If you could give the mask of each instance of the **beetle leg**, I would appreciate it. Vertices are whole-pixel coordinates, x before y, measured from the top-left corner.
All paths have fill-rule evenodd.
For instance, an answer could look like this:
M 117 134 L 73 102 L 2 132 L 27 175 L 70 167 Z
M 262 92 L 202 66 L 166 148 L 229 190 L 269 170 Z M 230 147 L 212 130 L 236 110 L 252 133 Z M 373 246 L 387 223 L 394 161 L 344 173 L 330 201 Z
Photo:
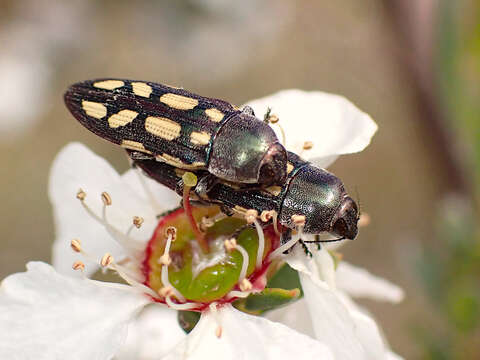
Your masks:
M 230 208 L 227 206 L 223 204 L 221 204 L 219 205 L 222 212 L 223 213 L 228 216 L 229 216 L 229 217 L 234 215 L 234 211 Z
M 135 161 L 136 160 L 153 160 L 155 157 L 152 155 L 138 151 L 128 151 L 128 154 L 131 159 Z
M 299 242 L 302 246 L 306 255 L 311 258 L 313 255 L 305 243 L 301 238 L 299 241 Z
M 244 106 L 242 110 L 242 113 L 249 115 L 255 116 L 255 114 L 253 108 L 249 106 Z
M 212 189 L 218 182 L 218 178 L 215 176 L 211 174 L 204 174 L 206 175 L 199 176 L 199 178 L 197 184 L 194 189 L 195 193 L 198 195 L 200 199 L 208 199 L 208 194 Z
M 291 229 L 287 229 L 286 231 L 282 233 L 280 241 L 280 244 L 286 244 L 292 237 L 292 231 Z M 288 254 L 291 248 L 285 251 L 284 254 Z

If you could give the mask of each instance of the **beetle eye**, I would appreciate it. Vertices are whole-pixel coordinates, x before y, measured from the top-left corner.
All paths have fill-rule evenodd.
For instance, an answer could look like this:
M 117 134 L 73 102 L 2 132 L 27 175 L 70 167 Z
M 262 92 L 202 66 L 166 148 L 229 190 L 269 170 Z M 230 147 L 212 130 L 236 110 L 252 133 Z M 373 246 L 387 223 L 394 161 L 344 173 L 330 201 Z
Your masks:
M 343 218 L 339 218 L 334 224 L 332 229 L 334 233 L 335 233 L 343 237 L 344 236 L 345 236 L 348 230 L 347 224 Z

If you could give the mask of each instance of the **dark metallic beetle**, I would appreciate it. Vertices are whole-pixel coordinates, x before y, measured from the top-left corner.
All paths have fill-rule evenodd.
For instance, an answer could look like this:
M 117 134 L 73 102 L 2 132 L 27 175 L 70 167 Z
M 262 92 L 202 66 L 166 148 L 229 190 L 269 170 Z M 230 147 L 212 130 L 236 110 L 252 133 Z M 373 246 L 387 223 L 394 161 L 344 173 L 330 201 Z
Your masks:
M 274 210 L 278 213 L 278 221 L 288 228 L 295 229 L 295 225 L 292 220 L 292 215 L 304 215 L 306 221 L 303 229 L 304 233 L 317 234 L 324 232 L 329 232 L 345 239 L 354 239 L 358 231 L 357 223 L 359 218 L 358 208 L 353 199 L 348 196 L 342 183 L 339 178 L 327 171 L 316 167 L 301 159 L 294 153 L 288 152 L 288 170 L 287 178 L 282 186 L 258 187 L 221 182 L 217 183 L 208 191 L 207 196 L 200 196 L 200 200 L 211 204 L 218 204 L 240 212 L 253 208 L 259 212 Z M 178 169 L 167 164 L 149 160 L 134 159 L 134 165 L 139 167 L 150 177 L 180 194 L 183 188 L 181 181 L 183 172 Z M 199 199 L 194 187 L 191 191 L 191 199 Z M 200 180 L 205 175 L 204 171 L 194 171 Z
M 287 153 L 268 124 L 256 118 L 250 108 L 240 110 L 233 105 L 221 100 L 203 97 L 184 90 L 150 82 L 115 79 L 98 79 L 78 83 L 71 86 L 65 94 L 65 102 L 68 108 L 80 123 L 96 134 L 127 149 L 134 150 L 137 158 L 155 159 L 178 168 L 193 170 L 206 170 L 217 178 L 237 183 L 252 183 L 264 185 L 281 184 L 286 180 Z

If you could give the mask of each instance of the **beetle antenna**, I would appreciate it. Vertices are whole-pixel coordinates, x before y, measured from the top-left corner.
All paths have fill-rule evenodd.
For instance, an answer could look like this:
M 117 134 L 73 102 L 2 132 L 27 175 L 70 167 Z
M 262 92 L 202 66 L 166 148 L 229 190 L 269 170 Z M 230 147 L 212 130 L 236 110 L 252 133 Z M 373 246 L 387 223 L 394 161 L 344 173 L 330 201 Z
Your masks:
M 357 221 L 359 220 L 362 212 L 362 208 L 360 200 L 359 191 L 358 193 L 358 189 L 359 188 L 355 187 L 356 201 L 357 199 L 358 207 L 358 212 Z
M 335 242 L 343 240 L 345 240 L 345 237 L 343 237 L 335 239 L 321 240 L 316 237 L 316 240 L 303 240 L 304 243 L 326 243 Z
M 263 119 L 265 123 L 269 123 L 269 120 L 272 109 L 269 107 L 267 107 L 267 111 L 264 116 L 264 119 Z

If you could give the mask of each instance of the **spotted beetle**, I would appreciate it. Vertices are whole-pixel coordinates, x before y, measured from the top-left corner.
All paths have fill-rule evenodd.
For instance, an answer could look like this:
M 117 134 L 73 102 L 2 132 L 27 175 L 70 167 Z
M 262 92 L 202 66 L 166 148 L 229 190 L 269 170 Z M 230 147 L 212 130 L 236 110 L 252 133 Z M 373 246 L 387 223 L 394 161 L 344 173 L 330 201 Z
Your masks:
M 251 183 L 265 186 L 284 183 L 287 175 L 287 153 L 268 124 L 256 118 L 252 109 L 247 107 L 241 110 L 229 103 L 222 100 L 203 97 L 181 89 L 150 82 L 115 79 L 98 79 L 76 83 L 68 89 L 64 97 L 67 107 L 79 122 L 95 134 L 123 147 L 135 151 L 131 156 L 135 156 L 139 159 L 153 159 L 179 168 L 193 170 L 205 170 L 212 175 L 208 187 L 215 183 L 215 178 L 238 183 Z
M 327 171 L 316 167 L 302 159 L 294 153 L 288 152 L 288 170 L 287 177 L 282 186 L 273 186 L 262 188 L 246 184 L 238 184 L 222 181 L 214 185 L 206 196 L 199 198 L 193 187 L 191 191 L 190 198 L 211 204 L 219 204 L 236 212 L 244 213 L 249 209 L 253 209 L 260 213 L 273 210 L 278 214 L 278 222 L 287 228 L 296 229 L 297 227 L 294 221 L 294 216 L 304 216 L 306 220 L 301 231 L 311 234 L 319 234 L 326 231 L 340 237 L 339 239 L 354 239 L 358 231 L 359 212 L 356 203 L 346 192 L 344 186 L 339 178 Z M 133 164 L 138 167 L 151 178 L 175 191 L 181 195 L 181 181 L 184 171 L 164 163 L 148 160 L 140 160 L 133 157 Z M 202 171 L 194 172 L 200 179 L 203 175 Z M 286 242 L 290 237 L 282 237 L 282 243 Z

